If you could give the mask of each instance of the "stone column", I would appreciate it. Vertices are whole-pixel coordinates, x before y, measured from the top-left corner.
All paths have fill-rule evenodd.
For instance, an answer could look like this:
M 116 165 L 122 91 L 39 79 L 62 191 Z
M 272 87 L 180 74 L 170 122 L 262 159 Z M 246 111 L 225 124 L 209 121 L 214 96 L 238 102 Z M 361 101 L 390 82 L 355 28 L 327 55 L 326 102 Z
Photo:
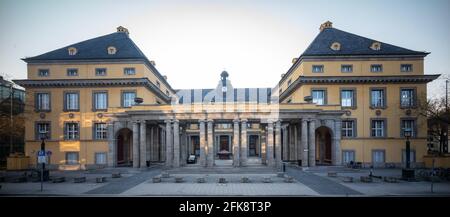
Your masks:
M 282 144 L 282 153 L 283 151 L 282 159 L 287 160 L 289 160 L 289 156 L 288 139 L 288 124 L 283 124 L 282 128 L 282 137 L 283 135 Z
M 173 137 L 171 124 L 171 120 L 165 120 L 166 126 L 166 133 L 165 131 L 166 137 L 166 155 L 165 161 L 166 161 L 165 165 L 170 168 L 173 164 Z
M 136 121 L 134 121 L 132 126 L 133 130 L 133 148 L 132 152 L 133 158 L 133 168 L 138 168 L 139 166 L 139 123 Z
M 316 165 L 316 161 L 315 157 L 316 153 L 315 135 L 315 122 L 316 121 L 313 120 L 309 121 L 309 136 L 308 140 L 309 142 L 308 146 L 309 151 L 308 155 L 309 159 L 309 166 L 314 166 Z
M 179 121 L 175 119 L 173 122 L 173 166 L 176 167 L 180 167 L 180 140 L 179 125 Z
M 207 121 L 207 166 L 209 167 L 213 167 L 215 163 L 214 148 L 214 141 L 213 124 L 213 120 L 209 119 Z
M 279 119 L 277 122 L 276 120 L 275 131 L 275 153 L 276 165 L 278 169 L 281 169 L 282 164 L 281 153 L 281 122 Z
M 333 152 L 332 159 L 333 157 L 332 161 L 333 165 L 340 165 L 342 164 L 341 157 L 341 145 L 340 147 L 341 137 L 342 122 L 340 119 L 336 119 L 334 122 L 334 131 L 333 135 L 334 135 L 332 147 L 332 154 Z
M 149 162 L 153 162 L 154 160 L 154 156 L 153 156 L 155 152 L 154 153 L 153 138 L 153 129 L 154 127 L 149 124 L 147 133 L 146 134 L 146 153 L 147 159 Z
M 242 119 L 241 122 L 241 151 L 240 149 L 241 156 L 240 158 L 241 162 L 241 166 L 245 166 L 247 165 L 248 151 L 247 132 L 247 119 Z
M 233 166 L 236 167 L 240 166 L 240 155 L 239 138 L 239 119 L 234 119 L 233 122 L 234 122 L 233 133 Z
M 146 138 L 146 124 L 145 120 L 143 121 L 141 121 L 140 126 L 140 168 L 146 168 L 147 155 Z
M 161 127 L 161 142 L 160 140 L 161 144 L 160 152 L 159 154 L 160 158 L 160 162 L 165 162 L 166 160 L 166 148 L 167 150 L 166 143 L 166 131 L 164 127 Z
M 185 128 L 184 126 L 182 132 L 181 130 L 181 135 L 180 146 L 181 154 L 180 165 L 182 166 L 186 165 L 187 158 L 188 156 L 187 151 L 188 153 L 187 146 L 187 141 Z
M 310 164 L 307 163 L 309 162 L 308 157 L 308 151 L 309 153 L 308 144 L 308 124 L 307 120 L 303 119 L 302 118 L 301 124 L 302 122 L 301 133 L 301 143 L 300 147 L 302 155 L 301 156 L 302 163 L 302 167 L 306 167 Z
M 199 131 L 200 137 L 200 163 L 201 165 L 206 167 L 206 145 L 205 128 L 205 120 L 199 120 L 199 127 L 200 133 Z
M 290 160 L 298 160 L 299 157 L 297 153 L 298 153 L 298 128 L 296 123 L 293 127 L 294 128 L 293 137 L 293 146 L 292 150 L 294 150 L 290 153 L 292 153 L 292 159 Z
M 268 137 L 266 136 L 267 130 L 266 132 L 265 127 L 262 127 L 261 132 L 261 150 L 260 154 L 262 162 L 262 164 L 266 164 L 267 166 L 267 157 L 266 153 L 267 147 L 267 143 L 266 139 Z
M 109 123 L 107 124 L 108 136 L 108 156 L 107 160 L 108 164 L 108 167 L 112 167 L 116 166 L 117 153 L 116 144 L 114 133 L 114 125 L 113 123 Z
M 273 123 L 270 119 L 268 122 L 267 139 L 267 147 L 266 151 L 267 157 L 267 162 L 268 166 L 275 166 L 274 155 L 274 143 L 273 136 L 274 130 Z

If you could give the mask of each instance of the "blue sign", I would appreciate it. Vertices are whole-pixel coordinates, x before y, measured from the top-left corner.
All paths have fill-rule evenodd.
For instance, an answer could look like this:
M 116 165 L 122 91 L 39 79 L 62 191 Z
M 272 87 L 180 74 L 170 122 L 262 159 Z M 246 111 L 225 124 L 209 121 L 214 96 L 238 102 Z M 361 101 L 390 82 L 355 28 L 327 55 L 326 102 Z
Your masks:
M 40 150 L 38 153 L 38 156 L 45 156 L 45 151 Z

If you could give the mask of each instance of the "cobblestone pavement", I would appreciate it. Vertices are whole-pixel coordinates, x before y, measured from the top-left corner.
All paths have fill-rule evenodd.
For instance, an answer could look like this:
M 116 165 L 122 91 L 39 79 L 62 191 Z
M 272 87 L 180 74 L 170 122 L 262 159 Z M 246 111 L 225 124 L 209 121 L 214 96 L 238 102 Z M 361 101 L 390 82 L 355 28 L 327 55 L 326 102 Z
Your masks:
M 322 195 L 363 195 L 361 193 L 348 187 L 331 180 L 314 174 L 310 172 L 303 171 L 299 168 L 291 167 L 287 167 L 286 170 L 287 173 L 292 176 L 298 181 L 303 184 Z

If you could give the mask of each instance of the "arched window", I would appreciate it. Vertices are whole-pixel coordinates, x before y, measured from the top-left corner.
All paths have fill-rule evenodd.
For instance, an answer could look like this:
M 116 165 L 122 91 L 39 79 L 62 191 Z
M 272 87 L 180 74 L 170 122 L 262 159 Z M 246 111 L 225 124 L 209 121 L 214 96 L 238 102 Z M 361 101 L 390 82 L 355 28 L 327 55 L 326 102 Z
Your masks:
M 341 44 L 339 42 L 335 42 L 333 43 L 332 44 L 330 48 L 333 50 L 338 51 L 341 49 Z
M 373 50 L 377 50 L 376 51 L 381 49 L 381 43 L 379 42 L 373 42 L 370 48 Z
M 72 56 L 75 55 L 76 55 L 77 51 L 78 50 L 74 47 L 70 47 L 69 49 L 68 47 L 68 54 Z
M 109 46 L 107 49 L 107 51 L 109 55 L 113 55 L 116 54 L 117 50 L 114 46 Z

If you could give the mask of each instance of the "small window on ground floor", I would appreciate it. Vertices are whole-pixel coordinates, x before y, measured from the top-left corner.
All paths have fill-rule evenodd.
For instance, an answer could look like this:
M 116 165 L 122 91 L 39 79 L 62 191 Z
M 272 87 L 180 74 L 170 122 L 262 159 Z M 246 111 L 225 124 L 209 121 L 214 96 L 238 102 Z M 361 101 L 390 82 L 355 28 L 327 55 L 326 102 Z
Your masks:
M 106 164 L 106 154 L 105 152 L 101 152 L 99 153 L 95 153 L 95 164 L 97 164 L 101 165 Z
M 79 163 L 79 153 L 77 152 L 66 152 L 66 164 L 70 165 L 74 165 Z
M 345 150 L 341 153 L 343 154 L 343 158 L 342 159 L 344 164 L 349 164 L 351 162 L 355 162 L 355 151 L 351 150 Z
M 372 162 L 373 164 L 377 164 L 384 163 L 385 161 L 385 151 L 383 150 L 373 150 L 372 153 Z

